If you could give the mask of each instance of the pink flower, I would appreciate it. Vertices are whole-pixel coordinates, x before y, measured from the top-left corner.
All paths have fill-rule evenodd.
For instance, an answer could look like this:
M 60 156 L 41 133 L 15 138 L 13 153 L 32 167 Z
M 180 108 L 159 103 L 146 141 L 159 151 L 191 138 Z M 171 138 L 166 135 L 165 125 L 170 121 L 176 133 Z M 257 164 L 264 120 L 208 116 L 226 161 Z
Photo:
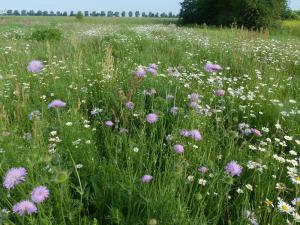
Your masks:
M 60 100 L 53 100 L 49 105 L 48 103 L 48 108 L 62 108 L 66 106 L 66 103 Z
M 13 168 L 8 171 L 5 176 L 3 186 L 8 189 L 12 189 L 13 188 L 18 184 L 19 184 L 24 181 L 27 174 L 27 172 L 25 168 L 19 167 L 21 168 Z
M 153 176 L 149 175 L 146 175 L 142 176 L 141 180 L 143 183 L 147 183 L 151 182 L 151 181 L 153 178 Z
M 37 212 L 37 208 L 34 203 L 30 202 L 32 201 L 24 200 L 26 201 L 22 201 L 14 205 L 12 211 L 13 209 L 13 212 L 19 215 L 20 216 L 26 215 L 24 214 L 30 215 Z
M 253 134 L 258 137 L 261 137 L 262 135 L 262 134 L 259 130 L 252 128 L 251 130 L 252 134 Z
M 147 122 L 151 124 L 157 122 L 158 121 L 158 117 L 155 113 L 151 113 L 147 115 L 146 118 Z
M 196 141 L 198 141 L 202 140 L 202 136 L 200 132 L 198 130 L 194 129 L 194 130 L 189 131 L 189 136 Z
M 214 93 L 215 96 L 222 97 L 225 95 L 225 90 L 215 90 Z
M 107 121 L 105 122 L 106 126 L 111 127 L 115 124 L 111 121 Z
M 33 73 L 39 73 L 44 67 L 43 63 L 41 61 L 37 60 L 34 60 L 30 62 L 27 67 L 27 71 Z
M 213 64 L 209 62 L 204 66 L 204 69 L 208 72 L 217 72 L 223 70 L 223 69 L 220 65 L 216 64 Z
M 176 144 L 175 146 L 174 144 L 174 149 L 177 154 L 181 154 L 184 153 L 184 147 L 182 145 L 178 144 Z
M 31 200 L 34 202 L 38 204 L 43 202 L 43 201 L 49 197 L 49 191 L 47 187 L 43 186 L 39 186 L 37 187 L 32 191 L 31 196 Z
M 203 174 L 207 173 L 208 172 L 208 168 L 204 166 L 200 166 L 202 167 L 199 167 L 198 171 Z
M 234 161 L 232 161 L 228 163 L 225 168 L 226 173 L 233 177 L 234 176 L 240 176 L 240 175 L 242 171 L 242 167 Z

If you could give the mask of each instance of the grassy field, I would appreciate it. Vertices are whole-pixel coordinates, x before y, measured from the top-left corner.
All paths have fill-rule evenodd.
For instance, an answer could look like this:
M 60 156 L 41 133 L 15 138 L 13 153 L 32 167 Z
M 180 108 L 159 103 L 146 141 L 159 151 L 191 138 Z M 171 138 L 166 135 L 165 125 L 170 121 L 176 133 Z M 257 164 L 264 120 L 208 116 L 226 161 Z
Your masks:
M 300 220 L 299 212 L 300 200 L 299 148 L 300 144 L 300 40 L 296 24 L 292 29 L 288 22 L 283 26 L 289 26 L 289 32 L 283 30 L 259 33 L 236 29 L 186 28 L 174 26 L 174 20 L 103 18 L 87 18 L 77 22 L 74 18 L 0 17 L 0 149 L 1 161 L 0 174 L 3 184 L 0 190 L 0 224 L 73 225 L 77 224 L 92 225 L 108 224 L 137 225 L 254 225 L 297 224 Z M 49 34 L 49 26 L 55 34 L 63 35 L 57 40 L 37 40 L 36 32 Z M 209 61 L 222 67 L 213 72 L 204 67 Z M 41 60 L 44 66 L 40 72 L 39 63 L 27 67 L 32 60 Z M 32 191 L 39 186 L 44 186 L 50 193 Z M 58 99 L 64 102 L 51 102 Z

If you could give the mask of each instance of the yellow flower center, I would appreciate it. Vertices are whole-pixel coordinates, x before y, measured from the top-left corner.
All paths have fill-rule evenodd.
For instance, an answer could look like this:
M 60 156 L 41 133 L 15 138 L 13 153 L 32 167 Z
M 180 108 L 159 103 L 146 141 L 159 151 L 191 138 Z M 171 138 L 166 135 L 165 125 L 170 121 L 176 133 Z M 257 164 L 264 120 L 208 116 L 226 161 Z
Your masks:
M 282 209 L 287 212 L 289 209 L 290 208 L 286 205 L 282 205 Z
M 294 179 L 299 182 L 300 182 L 300 176 L 299 176 Z

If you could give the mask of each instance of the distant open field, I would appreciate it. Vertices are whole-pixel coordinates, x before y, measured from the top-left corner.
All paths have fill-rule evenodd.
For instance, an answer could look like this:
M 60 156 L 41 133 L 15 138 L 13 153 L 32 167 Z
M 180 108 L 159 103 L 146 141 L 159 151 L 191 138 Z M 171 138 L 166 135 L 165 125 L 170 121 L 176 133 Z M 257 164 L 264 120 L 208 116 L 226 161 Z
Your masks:
M 299 159 L 300 149 L 300 21 L 285 21 L 281 28 L 258 32 L 231 28 L 177 27 L 175 19 L 111 18 L 85 18 L 81 21 L 68 17 L 0 17 L 0 174 L 3 184 L 0 188 L 0 224 L 83 225 L 117 224 L 126 225 L 264 225 L 295 224 L 299 223 L 300 189 Z

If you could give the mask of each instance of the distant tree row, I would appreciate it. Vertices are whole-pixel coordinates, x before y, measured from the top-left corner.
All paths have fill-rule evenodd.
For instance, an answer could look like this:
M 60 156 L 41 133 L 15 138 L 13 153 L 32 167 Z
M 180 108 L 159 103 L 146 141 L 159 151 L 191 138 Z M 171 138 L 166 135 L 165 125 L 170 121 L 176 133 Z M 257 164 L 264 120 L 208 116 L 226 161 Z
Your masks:
M 152 17 L 171 18 L 175 18 L 179 16 L 177 15 L 176 15 L 171 12 L 167 13 L 163 13 L 143 12 L 138 11 L 132 12 L 134 11 L 129 11 L 128 14 L 125 10 L 120 13 L 119 11 L 109 11 L 107 12 L 103 11 L 99 12 L 95 11 L 90 12 L 88 11 L 84 11 L 84 13 L 81 11 L 76 12 L 72 11 L 69 13 L 66 11 L 63 12 L 59 11 L 53 12 L 55 11 L 44 11 L 40 10 L 36 11 L 32 10 L 20 10 L 22 11 L 16 10 L 8 10 L 4 11 L 0 11 L 0 15 L 17 16 L 76 16 L 77 14 L 81 14 L 87 17 L 89 16 L 96 17 L 98 16 L 103 17 L 107 16 L 108 17 Z

